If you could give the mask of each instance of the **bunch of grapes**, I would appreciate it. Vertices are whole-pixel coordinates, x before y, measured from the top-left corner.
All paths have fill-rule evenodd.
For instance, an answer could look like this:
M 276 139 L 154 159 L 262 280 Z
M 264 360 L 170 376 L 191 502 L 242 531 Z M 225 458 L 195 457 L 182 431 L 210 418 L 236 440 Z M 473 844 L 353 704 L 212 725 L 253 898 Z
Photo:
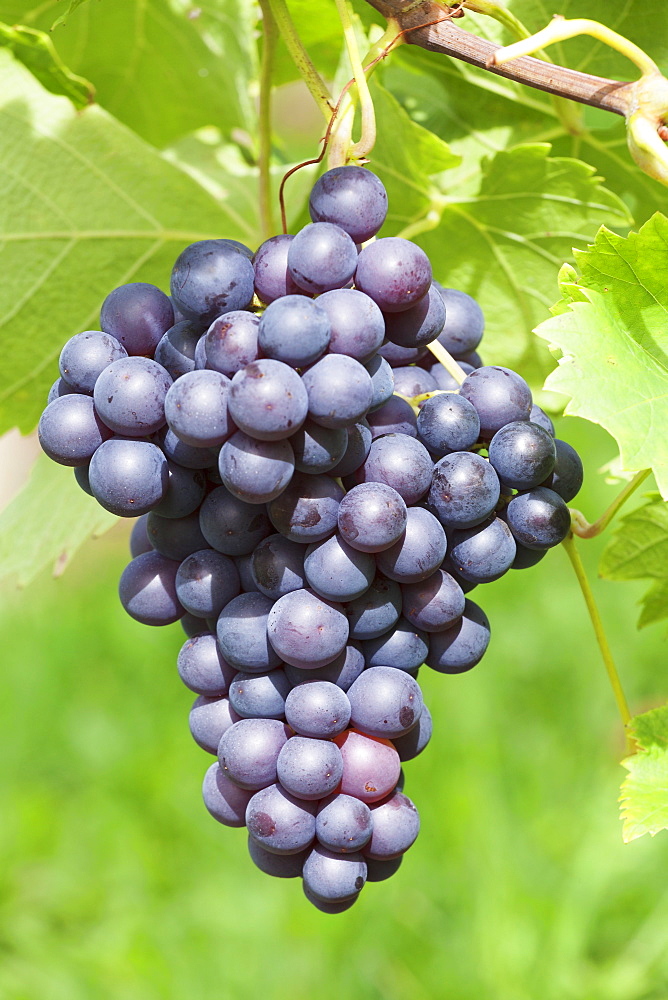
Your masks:
M 311 223 L 296 234 L 269 238 L 256 252 L 231 239 L 205 240 L 185 248 L 173 267 L 170 296 L 148 283 L 125 284 L 111 292 L 102 306 L 100 331 L 85 331 L 67 341 L 38 431 L 43 449 L 53 460 L 73 467 L 79 485 L 110 512 L 138 518 L 131 536 L 132 559 L 120 579 L 120 598 L 129 615 L 148 626 L 181 622 L 188 638 L 178 655 L 178 675 L 197 696 L 190 713 L 190 731 L 201 748 L 218 757 L 204 777 L 204 805 L 223 825 L 248 828 L 250 858 L 267 874 L 301 878 L 307 898 L 327 913 L 352 906 L 365 882 L 382 880 L 395 871 L 420 830 L 417 809 L 404 793 L 401 764 L 422 752 L 433 725 L 416 678 L 422 663 L 441 673 L 460 673 L 480 662 L 490 639 L 489 619 L 465 594 L 511 569 L 532 566 L 570 531 L 569 503 L 582 483 L 582 464 L 571 446 L 554 438 L 554 428 L 519 375 L 503 367 L 484 366 L 476 351 L 483 333 L 483 316 L 473 298 L 433 282 L 430 262 L 419 246 L 402 238 L 376 238 L 387 212 L 387 195 L 381 181 L 367 169 L 347 165 L 327 172 L 316 183 L 310 198 Z

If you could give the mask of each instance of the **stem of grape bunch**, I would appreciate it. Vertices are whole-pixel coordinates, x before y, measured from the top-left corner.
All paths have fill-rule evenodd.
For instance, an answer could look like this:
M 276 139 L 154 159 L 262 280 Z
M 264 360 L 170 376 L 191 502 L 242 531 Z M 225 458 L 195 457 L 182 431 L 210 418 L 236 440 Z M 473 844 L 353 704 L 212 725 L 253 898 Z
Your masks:
M 272 12 L 269 0 L 260 0 L 263 19 L 263 27 L 258 125 L 259 137 L 259 208 L 263 239 L 268 239 L 275 231 L 272 207 L 271 182 L 271 96 L 275 51 L 278 38 L 278 28 Z
M 579 510 L 571 509 L 573 535 L 583 538 L 591 538 L 595 537 L 605 530 L 621 508 L 635 491 L 649 475 L 651 470 L 647 469 L 639 472 L 632 479 L 621 491 L 601 516 L 595 522 L 590 523 Z
M 562 542 L 571 563 L 583 595 L 592 624 L 597 642 L 625 730 L 627 749 L 629 755 L 636 753 L 636 745 L 629 731 L 628 727 L 632 717 L 615 664 L 599 611 L 572 533 Z
M 334 103 L 326 85 L 310 58 L 300 38 L 287 6 L 286 0 L 267 0 L 277 27 L 299 72 L 325 119 L 329 123 L 334 107 Z

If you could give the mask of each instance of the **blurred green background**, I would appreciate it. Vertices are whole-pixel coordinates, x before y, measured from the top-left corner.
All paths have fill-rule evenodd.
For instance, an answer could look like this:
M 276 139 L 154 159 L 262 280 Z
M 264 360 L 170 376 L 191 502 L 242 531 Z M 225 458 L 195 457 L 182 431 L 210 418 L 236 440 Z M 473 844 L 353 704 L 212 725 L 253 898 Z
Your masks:
M 394 879 L 367 887 L 355 908 L 339 916 L 324 916 L 307 903 L 297 882 L 268 879 L 247 858 L 244 833 L 218 826 L 201 805 L 200 782 L 211 759 L 192 743 L 186 722 L 192 696 L 179 682 L 174 660 L 183 638 L 180 628 L 146 629 L 125 616 L 116 597 L 117 579 L 126 561 L 127 524 L 83 548 L 62 580 L 43 578 L 24 592 L 2 591 L 3 666 L 0 855 L 0 997 L 4 1000 L 144 1000 L 230 998 L 413 1000 L 442 997 L 457 1000 L 662 1000 L 667 997 L 668 837 L 622 844 L 617 802 L 623 747 L 615 706 L 565 553 L 557 549 L 533 570 L 513 573 L 472 595 L 487 609 L 494 630 L 490 650 L 476 670 L 454 678 L 423 669 L 420 679 L 437 726 L 425 754 L 407 766 L 407 791 L 422 812 L 422 833 Z M 665 699 L 665 646 L 661 628 L 636 633 L 638 587 L 599 582 L 594 585 L 632 707 L 636 712 Z M 616 453 L 613 442 L 595 427 L 567 418 L 558 431 L 582 451 L 586 468 L 593 471 Z M 593 519 L 615 491 L 593 472 L 577 503 Z M 592 576 L 604 539 L 581 545 Z

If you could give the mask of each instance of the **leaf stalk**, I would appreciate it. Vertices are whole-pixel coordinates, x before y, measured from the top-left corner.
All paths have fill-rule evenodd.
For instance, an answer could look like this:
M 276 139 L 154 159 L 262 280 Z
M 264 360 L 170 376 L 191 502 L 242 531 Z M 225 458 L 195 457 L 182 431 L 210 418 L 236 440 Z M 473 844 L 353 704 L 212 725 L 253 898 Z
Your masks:
M 633 478 L 621 491 L 597 521 L 590 523 L 579 510 L 571 509 L 572 532 L 580 538 L 591 538 L 595 537 L 604 531 L 628 499 L 649 475 L 651 470 L 647 469 L 639 472 Z

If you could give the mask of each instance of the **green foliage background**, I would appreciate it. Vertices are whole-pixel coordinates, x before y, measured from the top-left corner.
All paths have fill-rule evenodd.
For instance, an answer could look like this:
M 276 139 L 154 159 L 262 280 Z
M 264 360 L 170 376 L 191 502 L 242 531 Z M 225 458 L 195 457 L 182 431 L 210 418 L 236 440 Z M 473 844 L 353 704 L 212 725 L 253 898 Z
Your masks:
M 217 827 L 200 804 L 199 782 L 208 762 L 186 730 L 189 699 L 174 670 L 180 629 L 145 630 L 122 614 L 115 585 L 125 559 L 123 525 L 84 549 L 62 580 L 40 579 L 22 594 L 10 587 L 70 555 L 89 534 L 114 522 L 74 489 L 68 470 L 40 465 L 29 491 L 0 516 L 0 558 L 5 696 L 0 703 L 5 752 L 1 759 L 0 997 L 4 1000 L 78 1000 L 249 997 L 497 1000 L 664 1000 L 668 993 L 665 933 L 668 899 L 661 875 L 668 857 L 663 839 L 622 845 L 615 802 L 622 750 L 613 704 L 565 557 L 559 550 L 528 573 L 516 573 L 480 594 L 495 631 L 491 649 L 478 669 L 463 677 L 420 676 L 437 726 L 430 749 L 408 768 L 407 790 L 420 807 L 424 831 L 394 880 L 368 888 L 353 910 L 337 918 L 322 917 L 302 898 L 299 886 L 266 879 L 247 860 L 242 834 Z M 64 340 L 96 322 L 101 300 L 119 282 L 148 279 L 166 288 L 172 261 L 186 243 L 209 236 L 230 236 L 255 246 L 262 240 L 257 202 L 257 7 L 247 0 L 0 1 L 0 154 L 0 430 L 35 427 Z M 371 164 L 388 187 L 391 210 L 384 233 L 409 235 L 429 251 L 437 279 L 476 295 L 487 313 L 486 359 L 518 367 L 538 391 L 554 363 L 545 342 L 531 335 L 558 296 L 558 267 L 593 239 L 601 224 L 622 235 L 666 205 L 665 190 L 639 172 L 626 153 L 622 122 L 586 108 L 576 126 L 548 96 L 407 46 L 380 68 L 372 83 L 380 133 Z M 597 589 L 633 707 L 640 712 L 662 699 L 665 646 L 657 628 L 634 633 L 641 583 L 601 583 Z M 601 19 L 639 43 L 667 69 L 668 42 L 663 1 L 562 0 L 560 13 Z M 348 79 L 333 0 L 289 0 L 290 8 L 321 71 L 340 86 Z M 578 503 L 593 519 L 615 494 L 594 471 L 617 453 L 614 442 L 600 429 L 569 418 L 560 432 L 582 451 L 590 475 Z M 308 120 L 301 134 L 292 119 L 303 98 L 283 89 L 289 112 L 278 119 L 274 137 L 275 177 L 316 148 L 323 122 Z M 560 63 L 627 79 L 631 66 L 592 40 L 577 40 L 551 53 Z M 303 223 L 310 175 L 304 171 L 288 188 L 290 226 Z M 552 11 L 530 0 L 508 0 L 530 29 L 542 28 Z M 465 26 L 497 41 L 506 36 L 495 22 L 469 15 Z M 275 80 L 289 86 L 297 74 L 281 46 Z M 381 22 L 364 0 L 354 0 L 362 32 Z M 585 558 L 594 574 L 601 541 L 586 545 Z

